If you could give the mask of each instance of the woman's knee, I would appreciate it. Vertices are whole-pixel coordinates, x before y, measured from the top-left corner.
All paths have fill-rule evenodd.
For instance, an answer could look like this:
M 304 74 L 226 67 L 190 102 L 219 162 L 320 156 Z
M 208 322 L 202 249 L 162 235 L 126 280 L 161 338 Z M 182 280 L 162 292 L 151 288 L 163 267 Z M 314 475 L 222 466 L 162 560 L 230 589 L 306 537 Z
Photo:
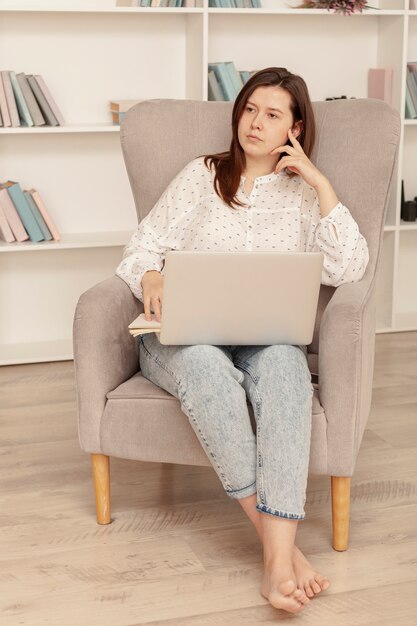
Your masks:
M 299 346 L 283 344 L 276 344 L 267 347 L 261 352 L 258 365 L 259 377 L 264 379 L 287 380 L 293 384 L 311 386 L 311 374 L 309 369 L 305 352 Z

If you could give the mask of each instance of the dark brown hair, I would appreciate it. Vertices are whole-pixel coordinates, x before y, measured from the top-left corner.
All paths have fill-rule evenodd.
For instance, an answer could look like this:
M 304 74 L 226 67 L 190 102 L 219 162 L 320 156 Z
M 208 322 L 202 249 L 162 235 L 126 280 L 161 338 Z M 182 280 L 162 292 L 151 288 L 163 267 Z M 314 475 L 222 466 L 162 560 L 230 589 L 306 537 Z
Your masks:
M 303 122 L 301 132 L 297 139 L 301 145 L 306 156 L 310 158 L 314 145 L 316 132 L 314 114 L 306 83 L 301 77 L 290 72 L 286 68 L 270 67 L 257 72 L 248 80 L 239 93 L 235 101 L 232 114 L 232 139 L 229 151 L 205 156 L 204 163 L 215 171 L 214 185 L 216 193 L 232 208 L 244 206 L 235 196 L 238 189 L 242 173 L 246 164 L 245 154 L 239 142 L 238 135 L 238 124 L 243 113 L 248 99 L 259 86 L 278 86 L 287 91 L 290 96 L 290 107 L 293 117 L 293 126 L 298 120 Z M 286 169 L 286 174 L 291 178 L 297 174 Z

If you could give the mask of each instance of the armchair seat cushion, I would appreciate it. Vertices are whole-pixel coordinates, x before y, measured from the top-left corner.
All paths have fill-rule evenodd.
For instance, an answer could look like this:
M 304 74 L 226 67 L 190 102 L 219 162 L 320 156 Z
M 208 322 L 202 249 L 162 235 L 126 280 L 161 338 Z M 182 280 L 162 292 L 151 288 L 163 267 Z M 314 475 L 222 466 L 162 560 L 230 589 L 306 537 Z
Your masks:
M 141 372 L 137 372 L 134 376 L 107 394 L 107 400 L 100 427 L 101 452 L 106 455 L 135 460 L 176 463 L 193 465 L 210 466 L 209 461 L 188 420 L 187 416 L 182 412 L 179 400 L 144 377 Z M 326 473 L 327 463 L 326 418 L 318 396 L 318 391 L 315 385 L 313 398 L 312 415 L 312 430 L 309 472 L 321 474 Z M 253 428 L 255 433 L 255 421 L 252 406 L 248 401 L 247 405 Z M 311 370 L 315 355 L 309 355 L 309 364 Z

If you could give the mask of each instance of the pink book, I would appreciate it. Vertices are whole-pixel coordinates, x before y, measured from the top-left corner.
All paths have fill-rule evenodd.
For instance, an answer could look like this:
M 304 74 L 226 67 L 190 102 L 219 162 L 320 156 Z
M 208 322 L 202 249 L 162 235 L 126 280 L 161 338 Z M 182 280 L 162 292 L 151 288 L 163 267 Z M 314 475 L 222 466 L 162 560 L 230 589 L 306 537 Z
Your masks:
M 11 120 L 7 103 L 6 95 L 2 77 L 0 73 L 0 109 L 1 115 L 3 119 L 3 123 L 4 127 L 11 127 Z
M 15 238 L 11 230 L 1 205 L 0 206 L 0 238 L 8 243 L 15 241 Z
M 58 107 L 49 90 L 44 80 L 41 75 L 34 75 L 34 77 L 53 112 L 58 121 L 61 126 L 65 125 L 65 122 L 61 112 Z
M 61 239 L 60 235 L 45 206 L 39 194 L 34 188 L 29 191 L 45 222 L 52 236 L 55 241 L 59 241 Z
M 25 229 L 8 192 L 6 188 L 0 188 L 0 203 L 1 207 L 10 227 L 13 234 L 15 238 L 18 242 L 22 242 L 28 240 L 29 236 Z
M 391 105 L 392 105 L 392 92 L 393 72 L 393 68 L 379 68 L 377 69 L 369 69 L 368 78 L 368 98 L 379 99 L 384 101 Z

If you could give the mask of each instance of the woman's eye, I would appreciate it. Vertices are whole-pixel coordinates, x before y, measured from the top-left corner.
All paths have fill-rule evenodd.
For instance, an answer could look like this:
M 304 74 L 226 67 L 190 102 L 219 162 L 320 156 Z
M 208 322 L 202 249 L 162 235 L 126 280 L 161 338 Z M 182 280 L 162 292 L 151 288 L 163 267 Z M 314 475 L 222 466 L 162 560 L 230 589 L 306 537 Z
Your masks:
M 254 109 L 248 106 L 247 108 L 246 106 L 246 110 L 250 112 L 254 110 Z

